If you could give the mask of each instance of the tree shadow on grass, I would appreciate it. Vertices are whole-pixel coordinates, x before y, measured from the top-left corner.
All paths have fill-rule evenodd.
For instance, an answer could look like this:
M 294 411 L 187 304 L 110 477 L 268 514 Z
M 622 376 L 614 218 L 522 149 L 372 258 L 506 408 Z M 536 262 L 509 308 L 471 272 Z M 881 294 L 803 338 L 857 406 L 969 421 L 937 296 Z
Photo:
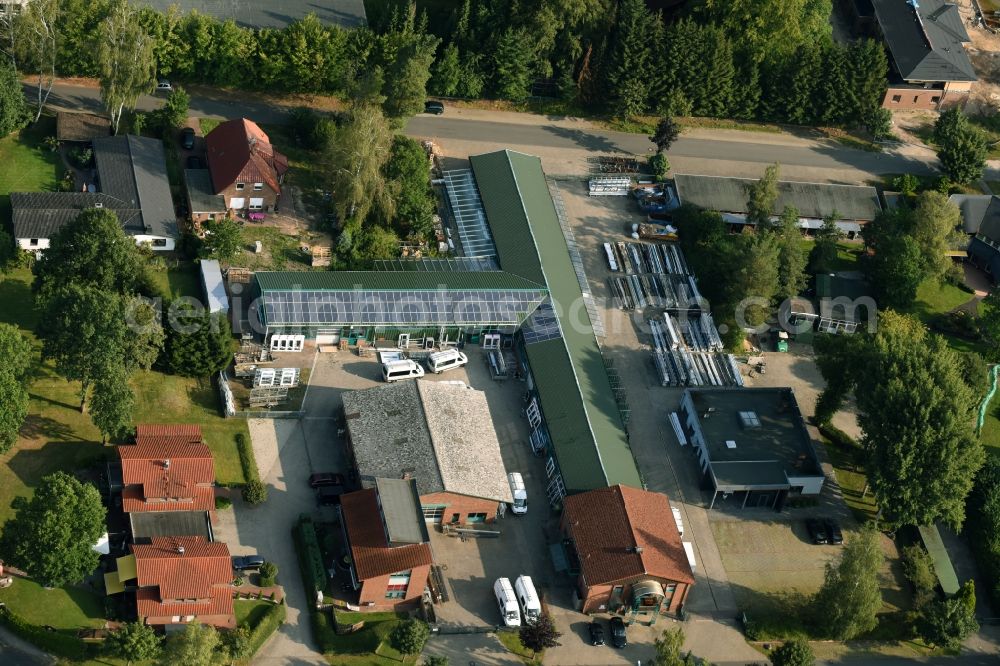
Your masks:
M 200 378 L 195 384 L 188 389 L 188 399 L 195 405 L 205 410 L 216 414 L 220 413 L 220 404 L 218 394 L 210 379 Z
M 61 470 L 71 473 L 84 468 L 105 456 L 105 449 L 100 443 L 78 439 L 74 441 L 49 441 L 39 448 L 21 448 L 9 459 L 8 466 L 21 482 L 28 486 L 34 486 L 45 475 Z
M 32 329 L 35 323 L 34 299 L 29 285 L 22 281 L 14 279 L 4 278 L 0 280 L 0 301 L 5 305 L 0 310 L 0 323 L 7 323 L 27 329 Z
M 31 413 L 25 420 L 20 430 L 21 436 L 31 439 L 40 439 L 45 438 L 62 441 L 82 441 L 80 437 L 76 435 L 70 426 L 51 418 Z M 33 399 L 44 401 L 59 406 L 73 408 L 68 405 L 37 396 L 32 395 Z

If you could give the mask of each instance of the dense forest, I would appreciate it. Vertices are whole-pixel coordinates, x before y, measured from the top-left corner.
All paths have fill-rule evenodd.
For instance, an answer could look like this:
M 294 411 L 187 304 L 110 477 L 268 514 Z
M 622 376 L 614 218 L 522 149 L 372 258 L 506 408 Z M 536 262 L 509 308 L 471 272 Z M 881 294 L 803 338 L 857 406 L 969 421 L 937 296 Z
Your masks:
M 880 43 L 864 39 L 848 45 L 833 42 L 830 24 L 831 0 L 690 0 L 667 13 L 651 11 L 643 0 L 417 0 L 372 0 L 368 3 L 370 28 L 350 30 L 324 25 L 311 16 L 282 29 L 251 30 L 198 13 L 140 11 L 140 21 L 156 41 L 157 74 L 182 81 L 278 92 L 318 92 L 356 96 L 359 82 L 382 89 L 389 117 L 419 109 L 412 98 L 393 110 L 392 99 L 401 92 L 415 99 L 426 93 L 443 96 L 500 98 L 520 102 L 534 95 L 561 100 L 571 107 L 623 117 L 650 114 L 716 116 L 810 124 L 853 125 L 867 123 L 881 101 L 888 66 Z M 97 76 L 94 40 L 111 0 L 58 0 L 56 71 L 61 76 Z M 21 70 L 32 69 L 31 52 L 22 56 Z

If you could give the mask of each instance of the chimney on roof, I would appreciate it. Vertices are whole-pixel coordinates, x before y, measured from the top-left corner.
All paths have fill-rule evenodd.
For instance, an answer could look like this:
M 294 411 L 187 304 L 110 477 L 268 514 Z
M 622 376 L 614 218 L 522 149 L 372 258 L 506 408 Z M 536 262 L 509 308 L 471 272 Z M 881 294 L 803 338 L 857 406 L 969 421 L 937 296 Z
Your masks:
M 184 547 L 181 545 L 179 543 L 176 547 L 176 552 L 181 555 L 183 555 L 185 551 Z
M 170 466 L 170 459 L 165 459 L 164 464 L 164 469 L 165 469 L 169 470 Z
M 643 552 L 643 548 L 637 545 L 633 546 L 626 547 L 626 552 L 629 553 L 640 554 Z

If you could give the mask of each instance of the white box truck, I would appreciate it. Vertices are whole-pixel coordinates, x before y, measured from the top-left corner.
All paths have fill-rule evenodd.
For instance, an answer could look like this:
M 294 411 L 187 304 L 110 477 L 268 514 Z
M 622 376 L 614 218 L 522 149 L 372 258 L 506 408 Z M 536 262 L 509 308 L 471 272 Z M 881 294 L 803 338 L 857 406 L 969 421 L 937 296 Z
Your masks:
M 518 603 L 512 586 L 508 578 L 498 578 L 494 585 L 494 590 L 502 620 L 502 624 L 507 627 L 517 627 L 521 626 L 521 620 Z
M 520 610 L 525 622 L 529 624 L 533 624 L 538 621 L 541 614 L 541 605 L 532 580 L 529 576 L 522 575 L 515 579 L 514 588 Z
M 527 513 L 527 497 L 526 488 L 521 473 L 517 472 L 508 473 L 508 479 L 513 498 L 511 509 L 514 514 L 521 515 Z

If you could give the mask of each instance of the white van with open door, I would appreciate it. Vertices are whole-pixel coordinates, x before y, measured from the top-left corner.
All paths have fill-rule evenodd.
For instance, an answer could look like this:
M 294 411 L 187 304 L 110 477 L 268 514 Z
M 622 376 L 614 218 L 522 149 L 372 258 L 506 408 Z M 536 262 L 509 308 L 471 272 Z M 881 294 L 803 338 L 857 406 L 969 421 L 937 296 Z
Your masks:
M 508 578 L 498 578 L 494 585 L 494 590 L 503 625 L 507 627 L 517 627 L 521 626 L 521 620 L 518 602 L 515 596 L 514 590 Z
M 521 575 L 515 581 L 514 588 L 520 610 L 525 622 L 529 624 L 535 624 L 541 615 L 541 604 L 530 576 Z
M 513 501 L 511 508 L 512 512 L 517 515 L 521 515 L 527 513 L 527 497 L 526 488 L 521 473 L 517 472 L 512 472 L 508 474 L 508 481 L 512 493 Z
M 439 374 L 445 371 L 463 366 L 468 363 L 468 357 L 462 352 L 455 349 L 448 349 L 430 354 L 427 360 L 427 366 L 430 371 L 436 374 Z
M 418 364 L 412 360 L 407 359 L 391 361 L 382 364 L 382 373 L 384 381 L 391 382 L 413 378 L 419 378 L 424 376 L 424 369 Z

